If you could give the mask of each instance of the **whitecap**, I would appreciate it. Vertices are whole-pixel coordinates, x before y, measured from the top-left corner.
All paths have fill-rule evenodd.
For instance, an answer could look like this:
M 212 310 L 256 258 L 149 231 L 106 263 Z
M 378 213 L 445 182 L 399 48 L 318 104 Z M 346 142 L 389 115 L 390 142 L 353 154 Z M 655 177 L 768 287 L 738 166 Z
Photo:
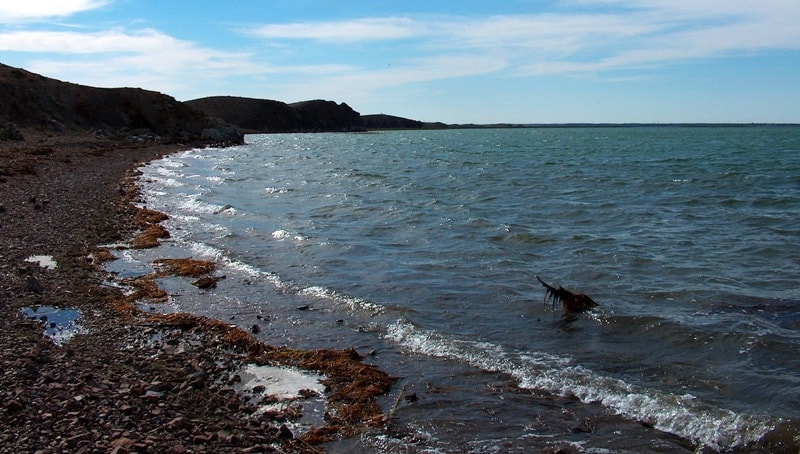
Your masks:
M 383 306 L 367 301 L 363 299 L 342 294 L 333 290 L 318 286 L 310 286 L 299 290 L 297 294 L 328 300 L 346 306 L 352 311 L 367 312 L 374 315 L 382 313 L 384 310 Z
M 283 229 L 280 229 L 272 232 L 272 237 L 276 239 L 286 239 L 290 238 L 295 241 L 304 241 L 305 239 L 303 236 L 295 232 L 291 232 Z

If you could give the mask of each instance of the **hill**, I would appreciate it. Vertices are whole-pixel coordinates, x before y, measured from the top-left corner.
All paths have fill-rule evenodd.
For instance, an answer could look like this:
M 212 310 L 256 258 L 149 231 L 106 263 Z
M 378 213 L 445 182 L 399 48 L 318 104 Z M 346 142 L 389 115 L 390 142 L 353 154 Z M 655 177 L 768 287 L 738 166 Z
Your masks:
M 344 103 L 338 104 L 332 101 L 313 100 L 289 104 L 280 101 L 230 96 L 214 96 L 187 101 L 186 104 L 214 117 L 218 117 L 251 133 L 306 132 L 344 132 L 365 130 L 360 114 Z
M 161 93 L 137 88 L 97 88 L 59 81 L 20 69 L 0 64 L 0 131 L 13 138 L 15 129 L 13 125 L 61 132 L 94 130 L 99 134 L 121 137 L 143 137 L 164 142 L 190 142 L 243 143 L 243 135 L 238 130 L 218 119 L 211 118 L 204 113 Z
M 374 130 L 397 129 L 422 129 L 425 125 L 423 122 L 396 116 L 381 114 L 372 114 L 370 115 L 363 115 L 362 118 L 367 129 Z

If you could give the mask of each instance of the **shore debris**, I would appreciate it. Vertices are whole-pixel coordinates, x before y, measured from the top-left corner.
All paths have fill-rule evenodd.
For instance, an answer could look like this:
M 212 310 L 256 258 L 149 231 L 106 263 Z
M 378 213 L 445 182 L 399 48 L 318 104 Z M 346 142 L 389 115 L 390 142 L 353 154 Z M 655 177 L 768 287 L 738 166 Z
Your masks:
M 161 258 L 153 261 L 153 263 L 158 269 L 159 277 L 169 275 L 173 275 L 185 277 L 194 277 L 199 278 L 212 273 L 215 269 L 215 264 L 211 261 L 188 258 Z
M 217 282 L 225 278 L 225 276 L 219 276 L 211 277 L 207 276 L 199 279 L 191 283 L 195 286 L 201 289 L 212 289 L 217 287 Z

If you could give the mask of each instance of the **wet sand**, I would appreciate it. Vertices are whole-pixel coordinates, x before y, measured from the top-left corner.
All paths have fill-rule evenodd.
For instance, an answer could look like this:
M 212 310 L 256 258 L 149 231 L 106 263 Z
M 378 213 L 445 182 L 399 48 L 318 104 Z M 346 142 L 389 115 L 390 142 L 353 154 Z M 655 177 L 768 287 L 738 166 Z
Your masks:
M 0 141 L 0 329 L 0 452 L 273 452 L 319 452 L 324 441 L 357 435 L 361 430 L 379 430 L 387 422 L 374 397 L 391 391 L 394 380 L 372 366 L 363 365 L 354 351 L 301 351 L 264 345 L 243 330 L 212 320 L 181 313 L 162 318 L 137 311 L 136 300 L 119 288 L 104 285 L 108 277 L 98 265 L 110 255 L 97 245 L 123 243 L 132 244 L 140 231 L 157 230 L 158 220 L 145 215 L 132 204 L 137 194 L 130 185 L 131 169 L 185 146 L 106 141 L 87 135 L 52 134 L 23 130 L 25 141 Z M 241 377 L 236 372 L 245 364 L 292 366 L 324 375 L 326 414 L 318 426 L 299 432 L 292 423 L 302 415 L 302 399 L 281 409 L 259 413 L 257 407 L 272 400 L 269 396 L 240 394 L 232 389 Z M 25 317 L 22 309 L 41 307 L 79 310 L 81 331 L 61 346 L 42 334 L 49 322 Z M 32 256 L 52 257 L 55 269 L 46 261 L 29 261 Z

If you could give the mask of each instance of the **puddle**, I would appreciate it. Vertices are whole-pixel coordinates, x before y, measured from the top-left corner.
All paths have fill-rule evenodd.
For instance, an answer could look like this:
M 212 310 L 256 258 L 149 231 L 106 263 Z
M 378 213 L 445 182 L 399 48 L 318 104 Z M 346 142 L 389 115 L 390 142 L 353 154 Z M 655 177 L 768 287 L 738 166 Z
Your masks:
M 55 344 L 60 346 L 66 343 L 74 336 L 85 332 L 84 328 L 80 326 L 77 322 L 81 315 L 80 311 L 76 309 L 65 309 L 45 306 L 32 308 L 26 307 L 21 309 L 22 314 L 29 318 L 43 322 L 45 325 L 44 335 L 50 338 Z
M 26 262 L 38 264 L 39 266 L 43 268 L 52 270 L 57 268 L 57 264 L 53 257 L 48 255 L 33 255 L 25 259 Z

